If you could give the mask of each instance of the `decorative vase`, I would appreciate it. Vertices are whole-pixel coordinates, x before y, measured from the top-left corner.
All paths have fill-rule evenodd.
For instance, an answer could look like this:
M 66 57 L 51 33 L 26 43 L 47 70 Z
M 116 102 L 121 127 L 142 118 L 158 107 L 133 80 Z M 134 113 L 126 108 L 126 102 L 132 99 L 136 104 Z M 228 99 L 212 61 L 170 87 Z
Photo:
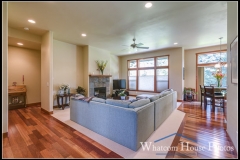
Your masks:
M 221 79 L 217 79 L 217 87 L 221 87 Z
M 125 96 L 121 96 L 121 100 L 125 100 Z
M 103 70 L 100 70 L 100 71 L 103 76 Z

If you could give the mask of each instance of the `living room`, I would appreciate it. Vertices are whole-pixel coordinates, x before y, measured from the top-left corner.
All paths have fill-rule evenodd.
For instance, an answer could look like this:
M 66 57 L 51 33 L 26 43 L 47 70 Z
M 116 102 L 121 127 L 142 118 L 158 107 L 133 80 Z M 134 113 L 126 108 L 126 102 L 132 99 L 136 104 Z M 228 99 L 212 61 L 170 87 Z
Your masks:
M 12 85 L 13 82 L 17 82 L 17 84 L 27 84 L 27 104 L 37 104 L 41 103 L 41 109 L 52 114 L 53 106 L 57 106 L 56 95 L 59 90 L 59 86 L 64 83 L 70 85 L 71 92 L 74 92 L 79 85 L 86 89 L 86 96 L 89 96 L 89 74 L 97 75 L 101 73 L 97 69 L 96 60 L 103 60 L 108 62 L 103 74 L 112 76 L 110 82 L 110 93 L 112 93 L 112 79 L 128 79 L 127 61 L 133 59 L 148 58 L 169 55 L 169 87 L 177 92 L 177 101 L 183 101 L 183 91 L 184 87 L 189 87 L 198 89 L 196 82 L 196 53 L 209 52 L 219 50 L 218 37 L 216 39 L 217 42 L 213 45 L 185 50 L 184 46 L 178 45 L 152 50 L 146 52 L 141 50 L 138 54 L 112 54 L 111 51 L 97 47 L 104 41 L 110 41 L 105 37 L 99 37 L 92 43 L 96 45 L 87 44 L 91 38 L 91 34 L 81 38 L 82 45 L 75 44 L 75 42 L 67 41 L 57 37 L 59 33 L 43 27 L 42 35 L 32 33 L 14 26 L 14 22 L 8 20 L 8 16 L 5 16 L 3 30 L 3 80 L 3 107 L 3 114 L 3 129 L 3 133 L 8 132 L 8 96 L 7 87 Z M 235 112 L 237 109 L 236 102 L 238 102 L 236 95 L 237 91 L 236 85 L 231 84 L 230 76 L 228 76 L 228 94 L 227 101 L 228 117 L 227 126 L 228 133 L 237 149 L 237 128 L 236 124 L 238 117 Z M 228 25 L 227 29 L 228 33 L 224 40 L 222 47 L 223 50 L 230 50 L 230 44 L 238 33 L 236 29 L 235 15 L 237 11 L 233 4 L 228 2 L 225 6 L 227 5 L 227 11 Z M 25 48 L 9 44 L 9 40 L 17 41 L 22 39 L 26 42 L 32 42 L 31 46 L 36 45 L 36 48 Z M 130 40 L 115 45 L 131 44 L 133 36 L 136 36 L 136 43 L 142 42 L 147 45 L 147 40 L 143 41 L 145 37 L 141 38 L 142 34 L 132 34 Z M 9 2 L 4 11 L 12 18 L 11 2 Z M 130 91 L 130 95 L 137 95 L 150 92 L 136 91 Z M 32 27 L 41 29 L 41 25 L 37 27 L 29 24 L 30 32 Z M 100 28 L 106 33 L 111 32 L 104 28 Z M 96 32 L 94 36 L 98 35 L 99 30 Z M 52 6 L 55 2 L 49 2 Z M 61 15 L 64 17 L 64 13 L 58 13 Z M 113 44 L 111 50 L 115 49 Z M 64 35 L 70 37 L 74 35 Z M 231 73 L 230 68 L 227 73 Z M 119 47 L 116 49 L 125 49 Z M 7 11 L 8 7 L 11 12 Z M 229 59 L 227 64 L 230 64 Z M 87 39 L 89 35 L 89 40 Z

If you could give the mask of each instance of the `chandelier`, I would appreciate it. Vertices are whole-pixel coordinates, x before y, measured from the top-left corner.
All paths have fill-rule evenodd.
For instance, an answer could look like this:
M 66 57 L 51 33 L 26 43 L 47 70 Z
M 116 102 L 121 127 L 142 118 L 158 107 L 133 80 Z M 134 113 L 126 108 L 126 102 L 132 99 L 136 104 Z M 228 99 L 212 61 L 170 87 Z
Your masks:
M 221 54 L 221 40 L 223 37 L 218 38 L 220 39 L 220 57 L 218 62 L 219 63 L 215 64 L 214 68 L 215 67 L 219 73 L 220 72 L 222 71 L 222 67 L 227 67 L 227 64 L 223 62 L 222 63 Z

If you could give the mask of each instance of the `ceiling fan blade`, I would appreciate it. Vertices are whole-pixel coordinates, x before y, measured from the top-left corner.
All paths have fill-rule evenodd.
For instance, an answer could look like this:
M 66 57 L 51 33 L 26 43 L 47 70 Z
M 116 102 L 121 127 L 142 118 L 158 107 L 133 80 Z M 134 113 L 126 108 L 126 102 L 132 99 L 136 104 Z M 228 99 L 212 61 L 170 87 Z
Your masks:
M 141 46 L 145 44 L 142 43 L 138 43 L 140 44 L 136 44 L 136 46 Z
M 138 47 L 137 45 L 137 48 L 145 49 L 149 49 L 149 47 Z

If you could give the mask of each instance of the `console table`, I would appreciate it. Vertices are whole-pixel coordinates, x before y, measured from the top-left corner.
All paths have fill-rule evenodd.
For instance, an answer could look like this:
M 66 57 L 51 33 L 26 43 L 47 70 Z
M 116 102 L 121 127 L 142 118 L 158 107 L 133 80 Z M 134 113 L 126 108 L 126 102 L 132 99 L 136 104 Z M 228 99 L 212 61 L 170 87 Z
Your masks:
M 64 111 L 65 106 L 69 106 L 70 104 L 70 97 L 74 94 L 70 93 L 66 93 L 68 94 L 57 94 L 57 101 L 58 107 L 63 109 Z M 65 96 L 65 103 L 63 103 L 63 100 Z M 61 105 L 60 102 L 60 97 L 61 99 Z M 69 100 L 68 104 L 67 101 L 67 100 Z
M 8 86 L 8 95 L 9 103 L 8 108 L 9 110 L 14 109 L 22 108 L 26 107 L 26 94 L 27 90 L 25 85 L 18 85 L 14 86 Z

